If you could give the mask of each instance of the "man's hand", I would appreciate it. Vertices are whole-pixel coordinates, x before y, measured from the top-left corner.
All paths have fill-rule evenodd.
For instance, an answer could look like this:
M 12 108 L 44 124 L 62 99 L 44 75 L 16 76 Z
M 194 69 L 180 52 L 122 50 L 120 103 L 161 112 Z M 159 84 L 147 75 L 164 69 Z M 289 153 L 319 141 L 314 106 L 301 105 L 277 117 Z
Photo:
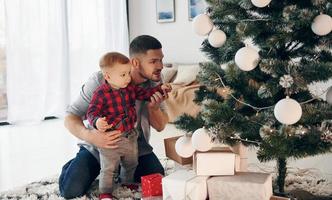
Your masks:
M 95 129 L 93 129 L 89 134 L 89 141 L 95 146 L 99 148 L 107 148 L 114 149 L 118 148 L 117 141 L 118 143 L 121 139 L 121 131 L 117 130 L 106 132 L 102 132 Z
M 160 104 L 161 103 L 166 99 L 168 98 L 167 92 L 166 95 L 162 95 L 160 92 L 156 92 L 150 97 L 150 101 L 147 105 L 149 109 L 153 109 L 155 110 L 159 108 Z
M 98 118 L 96 122 L 96 127 L 99 131 L 104 132 L 109 129 L 113 127 L 113 125 L 109 125 L 107 121 L 106 117 L 101 117 L 103 118 Z
M 165 112 L 160 109 L 160 105 L 164 100 L 168 98 L 168 94 L 166 92 L 163 96 L 160 92 L 156 92 L 156 93 L 152 95 L 150 101 L 147 105 L 149 116 L 150 125 L 159 132 L 163 130 L 168 122 L 168 116 Z
M 163 85 L 162 83 L 161 88 L 163 92 L 163 96 L 168 96 L 168 94 L 172 89 L 172 88 L 171 84 L 167 83 L 164 84 Z
M 106 132 L 102 132 L 95 129 L 91 130 L 86 128 L 83 123 L 81 117 L 73 114 L 68 114 L 65 118 L 64 124 L 71 134 L 80 139 L 92 144 L 93 145 L 100 148 L 109 148 L 114 149 L 118 147 L 117 142 L 121 141 L 121 131 L 116 130 L 114 131 Z

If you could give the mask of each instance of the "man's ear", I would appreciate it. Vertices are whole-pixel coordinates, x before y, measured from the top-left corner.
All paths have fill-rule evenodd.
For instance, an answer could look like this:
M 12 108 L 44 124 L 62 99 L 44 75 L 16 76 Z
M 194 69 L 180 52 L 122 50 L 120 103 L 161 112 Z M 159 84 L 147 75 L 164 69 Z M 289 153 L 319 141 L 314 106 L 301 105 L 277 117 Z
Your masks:
M 132 58 L 131 61 L 131 63 L 135 70 L 136 69 L 138 68 L 140 64 L 140 60 L 137 58 Z

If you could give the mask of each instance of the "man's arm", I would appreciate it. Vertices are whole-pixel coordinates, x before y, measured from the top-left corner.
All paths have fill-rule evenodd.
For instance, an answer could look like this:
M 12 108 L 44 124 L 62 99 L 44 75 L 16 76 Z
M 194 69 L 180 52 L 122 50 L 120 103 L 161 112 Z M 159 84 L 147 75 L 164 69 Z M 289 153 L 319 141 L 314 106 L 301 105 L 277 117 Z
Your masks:
M 68 107 L 67 112 L 68 113 L 65 119 L 64 124 L 71 134 L 80 139 L 92 144 L 97 147 L 108 148 L 116 148 L 116 143 L 120 140 L 119 138 L 121 134 L 119 131 L 115 131 L 104 133 L 97 130 L 91 130 L 87 129 L 83 123 L 82 117 L 86 114 L 90 100 L 91 100 L 93 92 L 102 82 L 102 77 L 101 73 L 97 73 L 92 76 L 89 79 L 82 87 L 79 97 Z
M 107 133 L 99 131 L 95 129 L 87 129 L 83 123 L 82 119 L 80 117 L 73 114 L 68 114 L 65 118 L 64 124 L 71 134 L 78 138 L 94 145 L 95 146 L 102 148 L 115 148 L 119 147 L 115 144 L 122 139 L 119 137 L 121 136 L 121 132 L 117 130 L 108 132 Z
M 159 92 L 156 92 L 151 98 L 149 103 L 148 104 L 148 109 L 150 125 L 159 132 L 163 130 L 168 122 L 169 122 L 169 119 L 167 113 L 161 110 L 160 105 L 164 100 L 168 98 L 167 92 L 164 96 Z
M 87 110 L 86 116 L 90 125 L 96 129 L 101 130 L 97 128 L 96 123 L 99 117 L 100 119 L 101 115 L 101 111 L 103 108 L 103 98 L 104 94 L 101 88 L 98 88 L 93 94 Z

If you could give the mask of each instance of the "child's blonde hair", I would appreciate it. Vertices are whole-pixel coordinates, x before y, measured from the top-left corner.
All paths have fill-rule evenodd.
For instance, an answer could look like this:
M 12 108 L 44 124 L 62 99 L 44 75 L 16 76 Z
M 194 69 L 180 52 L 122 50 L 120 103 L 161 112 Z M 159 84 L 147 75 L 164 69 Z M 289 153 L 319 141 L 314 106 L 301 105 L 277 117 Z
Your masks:
M 99 65 L 102 70 L 106 67 L 112 67 L 116 64 L 128 64 L 130 61 L 128 57 L 120 53 L 116 52 L 110 52 L 108 53 L 107 53 L 103 56 L 102 56 L 100 60 Z

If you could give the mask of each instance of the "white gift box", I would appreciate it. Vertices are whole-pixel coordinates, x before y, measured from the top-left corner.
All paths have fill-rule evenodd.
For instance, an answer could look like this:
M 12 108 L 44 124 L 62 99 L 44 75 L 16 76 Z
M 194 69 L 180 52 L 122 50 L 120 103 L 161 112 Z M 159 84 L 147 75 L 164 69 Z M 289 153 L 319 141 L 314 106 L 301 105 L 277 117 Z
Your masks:
M 234 175 L 235 171 L 235 159 L 236 155 L 228 148 L 215 148 L 207 152 L 197 152 L 194 154 L 193 167 L 197 175 L 211 176 L 224 175 Z M 238 166 L 240 163 L 240 159 L 237 160 Z M 237 167 L 238 169 L 241 167 Z
M 233 176 L 222 176 L 214 177 L 210 178 L 207 182 L 208 186 L 208 194 L 210 200 L 242 200 L 246 199 L 255 200 L 269 200 L 273 193 L 272 190 L 272 175 L 267 173 L 245 172 L 240 172 Z
M 239 143 L 234 146 L 233 146 L 229 148 L 236 154 L 235 161 L 235 171 L 238 172 L 247 172 L 248 160 L 248 152 L 247 147 L 242 144 L 243 143 Z
M 149 197 L 142 197 L 141 200 L 163 200 L 163 197 L 161 196 L 153 196 Z
M 207 182 L 208 176 L 197 176 L 193 170 L 179 170 L 167 176 L 162 179 L 163 195 L 163 200 L 204 200 L 207 198 Z

